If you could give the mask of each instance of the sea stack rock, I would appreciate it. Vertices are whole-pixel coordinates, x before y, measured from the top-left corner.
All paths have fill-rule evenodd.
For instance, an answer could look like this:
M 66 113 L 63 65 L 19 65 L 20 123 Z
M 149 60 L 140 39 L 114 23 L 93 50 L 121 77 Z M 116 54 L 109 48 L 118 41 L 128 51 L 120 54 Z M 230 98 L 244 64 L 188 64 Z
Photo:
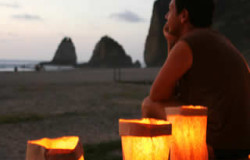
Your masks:
M 111 38 L 107 36 L 105 36 L 101 38 L 101 39 L 96 45 L 94 49 L 93 54 L 88 64 L 91 67 L 102 67 L 106 68 L 115 67 L 131 67 L 133 66 L 131 57 L 127 55 L 126 54 L 122 46 L 117 42 Z
M 136 68 L 141 68 L 141 64 L 139 60 L 136 60 L 133 65 L 135 69 Z
M 149 32 L 146 40 L 144 54 L 144 59 L 147 67 L 152 67 L 161 66 L 164 62 L 167 56 L 167 43 L 163 35 L 163 28 L 166 21 L 165 19 L 165 15 L 168 11 L 170 0 L 156 0 L 154 4 L 152 17 L 151 18 L 151 22 Z
M 51 64 L 62 65 L 76 65 L 77 61 L 77 58 L 74 45 L 70 37 L 65 37 L 61 42 L 59 46 L 51 63 Z

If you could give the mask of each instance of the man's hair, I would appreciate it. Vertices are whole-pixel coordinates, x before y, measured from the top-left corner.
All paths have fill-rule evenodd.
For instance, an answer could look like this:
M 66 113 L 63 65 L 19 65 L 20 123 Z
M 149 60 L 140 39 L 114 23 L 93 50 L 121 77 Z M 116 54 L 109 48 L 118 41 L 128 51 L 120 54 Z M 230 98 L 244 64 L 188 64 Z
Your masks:
M 186 9 L 189 13 L 189 15 L 190 23 L 196 27 L 207 27 L 211 26 L 213 22 L 213 18 L 215 6 L 215 4 L 214 0 L 175 0 L 175 3 L 178 15 L 183 9 Z

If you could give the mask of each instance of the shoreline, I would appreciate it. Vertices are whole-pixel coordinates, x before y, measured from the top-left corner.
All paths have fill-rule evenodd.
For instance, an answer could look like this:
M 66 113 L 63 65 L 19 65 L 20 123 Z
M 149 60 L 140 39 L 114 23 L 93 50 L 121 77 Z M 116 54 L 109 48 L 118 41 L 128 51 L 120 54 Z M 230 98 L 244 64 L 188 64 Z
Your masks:
M 0 72 L 0 85 L 20 85 L 47 84 L 51 83 L 66 84 L 74 83 L 91 82 L 114 82 L 114 69 L 105 68 L 101 69 L 97 68 L 78 68 L 73 70 L 59 71 L 51 71 L 29 72 Z M 146 82 L 153 81 L 157 74 L 160 68 L 125 68 L 121 69 L 120 78 L 121 81 L 140 82 Z

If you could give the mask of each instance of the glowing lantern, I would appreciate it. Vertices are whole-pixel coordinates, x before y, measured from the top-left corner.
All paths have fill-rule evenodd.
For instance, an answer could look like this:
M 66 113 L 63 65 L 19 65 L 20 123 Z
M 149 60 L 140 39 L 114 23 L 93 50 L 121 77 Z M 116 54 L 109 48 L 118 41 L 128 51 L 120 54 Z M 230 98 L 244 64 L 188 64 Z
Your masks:
M 40 139 L 38 140 L 28 141 L 26 155 L 26 160 L 84 160 L 83 151 L 83 149 L 78 137 L 74 136 L 71 136 L 67 137 L 63 137 L 51 139 L 47 138 Z
M 207 115 L 207 109 L 206 107 L 196 106 L 183 106 L 181 107 L 174 107 L 166 108 L 167 120 L 171 122 L 173 126 L 172 129 L 172 134 L 173 142 L 172 144 L 170 156 L 171 160 L 207 160 L 208 158 L 206 139 Z
M 123 160 L 168 160 L 171 134 L 171 129 L 172 125 L 169 122 L 161 120 L 152 119 L 130 120 L 120 119 L 119 122 L 119 132 L 122 140 Z

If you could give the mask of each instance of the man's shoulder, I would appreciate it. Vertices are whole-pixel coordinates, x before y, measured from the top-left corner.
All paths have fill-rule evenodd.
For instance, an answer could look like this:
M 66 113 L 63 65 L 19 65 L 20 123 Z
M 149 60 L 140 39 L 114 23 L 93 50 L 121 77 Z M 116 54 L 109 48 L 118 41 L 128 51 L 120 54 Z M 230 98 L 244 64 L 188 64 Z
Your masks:
M 223 35 L 217 31 L 210 28 L 196 28 L 182 36 L 181 39 L 192 38 L 199 38 L 203 37 L 212 36 L 223 37 Z
M 217 31 L 210 28 L 198 28 L 200 29 L 195 29 L 187 33 L 180 38 L 180 40 L 187 42 L 188 45 L 192 48 L 196 46 L 203 46 L 207 44 L 211 44 L 211 42 L 219 44 L 224 43 L 225 45 L 229 45 L 230 40 L 223 35 Z

